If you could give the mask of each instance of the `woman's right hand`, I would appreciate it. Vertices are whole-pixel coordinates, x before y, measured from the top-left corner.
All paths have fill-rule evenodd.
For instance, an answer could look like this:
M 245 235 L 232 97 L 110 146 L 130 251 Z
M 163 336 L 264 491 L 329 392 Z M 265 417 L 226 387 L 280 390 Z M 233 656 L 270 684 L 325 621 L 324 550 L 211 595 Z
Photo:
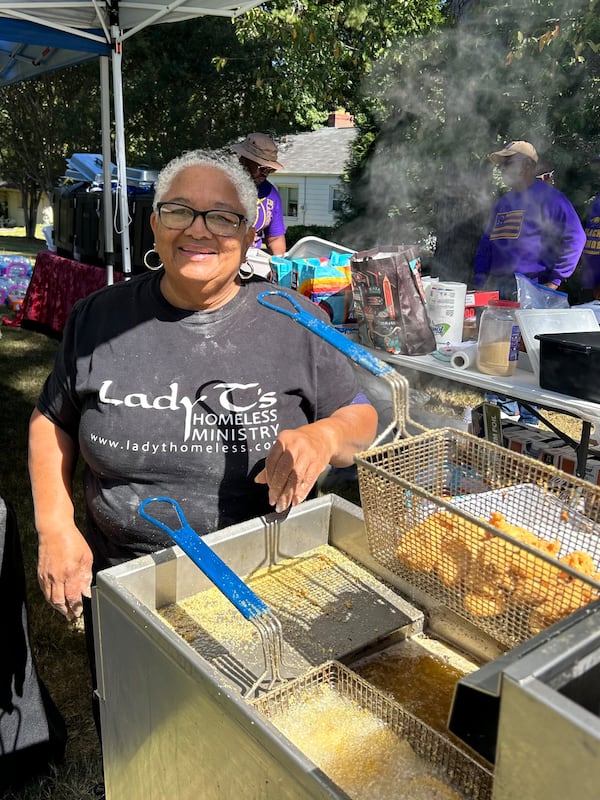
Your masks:
M 83 609 L 82 597 L 91 597 L 92 566 L 93 558 L 91 550 L 85 539 L 77 527 L 71 524 L 49 534 L 39 536 L 38 563 L 38 581 L 47 601 L 70 621 L 80 617 Z
M 38 534 L 38 581 L 47 601 L 68 619 L 73 621 L 83 613 L 82 596 L 91 597 L 91 588 L 93 555 L 84 537 L 76 525 L 72 495 L 72 478 L 75 468 L 78 450 L 76 441 L 35 408 L 31 418 L 29 432 L 29 470 L 35 514 L 35 523 Z

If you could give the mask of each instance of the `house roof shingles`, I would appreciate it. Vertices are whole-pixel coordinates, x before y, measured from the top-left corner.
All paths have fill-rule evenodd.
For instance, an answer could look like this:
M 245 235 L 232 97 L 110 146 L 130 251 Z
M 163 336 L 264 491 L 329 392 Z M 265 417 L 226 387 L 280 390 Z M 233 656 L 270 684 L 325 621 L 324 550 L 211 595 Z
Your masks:
M 318 130 L 292 135 L 282 136 L 278 141 L 278 160 L 282 163 L 284 168 L 278 171 L 277 175 L 303 174 L 326 174 L 339 175 L 343 173 L 350 155 L 350 147 L 357 133 L 356 129 L 348 127 L 344 128 L 326 127 Z

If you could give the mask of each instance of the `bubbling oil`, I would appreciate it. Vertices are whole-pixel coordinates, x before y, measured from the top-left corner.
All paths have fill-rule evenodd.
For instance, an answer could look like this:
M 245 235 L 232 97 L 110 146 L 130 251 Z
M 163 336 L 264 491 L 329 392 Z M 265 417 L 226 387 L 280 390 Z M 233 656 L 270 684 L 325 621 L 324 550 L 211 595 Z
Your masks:
M 438 732 L 448 734 L 447 723 L 456 682 L 467 673 L 450 664 L 442 657 L 425 651 L 415 652 L 414 648 L 400 645 L 353 666 L 353 671 L 381 691 L 390 695 L 408 711 Z
M 436 774 L 431 764 L 418 756 L 407 741 L 400 738 L 371 711 L 359 705 L 355 700 L 340 694 L 331 686 L 314 687 L 307 693 L 294 696 L 287 707 L 269 714 L 270 721 L 342 789 L 354 800 L 386 800 L 391 797 L 401 796 L 410 800 L 462 800 L 461 796 Z

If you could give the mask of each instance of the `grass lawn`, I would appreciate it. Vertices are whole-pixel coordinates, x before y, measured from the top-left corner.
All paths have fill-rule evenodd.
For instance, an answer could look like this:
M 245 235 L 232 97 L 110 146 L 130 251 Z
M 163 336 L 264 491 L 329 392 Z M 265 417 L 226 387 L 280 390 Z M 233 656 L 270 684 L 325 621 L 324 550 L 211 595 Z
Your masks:
M 41 232 L 41 226 L 37 226 L 36 231 L 36 238 L 32 240 L 25 239 L 25 232 L 24 228 L 12 228 L 8 229 L 0 228 L 0 255 L 8 255 L 12 254 L 19 255 L 32 259 L 33 262 L 38 252 L 46 249 L 46 241 Z
M 76 800 L 89 797 L 89 789 L 102 777 L 100 749 L 91 714 L 90 695 L 91 691 L 82 625 L 69 623 L 46 603 L 37 584 L 36 572 L 37 544 L 27 468 L 27 430 L 29 418 L 42 385 L 52 366 L 58 342 L 39 334 L 18 329 L 2 327 L 0 343 L 0 448 L 3 456 L 0 460 L 0 493 L 5 501 L 11 503 L 17 515 L 25 565 L 31 642 L 39 674 L 66 720 L 69 733 L 65 762 L 52 770 L 49 776 L 32 780 L 27 786 L 4 795 L 3 800 Z
M 27 432 L 29 417 L 46 376 L 51 370 L 57 347 L 57 342 L 40 334 L 3 326 L 0 330 L 0 429 L 0 495 L 16 512 L 24 558 L 31 643 L 38 672 L 67 723 L 69 737 L 64 763 L 52 768 L 49 775 L 32 779 L 27 785 L 4 794 L 1 800 L 83 800 L 90 797 L 91 786 L 102 779 L 101 752 L 92 717 L 90 696 L 91 688 L 82 625 L 69 623 L 46 603 L 38 586 L 36 575 L 37 543 L 27 467 Z M 43 237 L 31 241 L 25 240 L 24 229 L 0 229 L 0 254 L 22 255 L 34 260 L 38 252 L 47 247 Z M 0 316 L 14 317 L 14 312 L 0 306 Z

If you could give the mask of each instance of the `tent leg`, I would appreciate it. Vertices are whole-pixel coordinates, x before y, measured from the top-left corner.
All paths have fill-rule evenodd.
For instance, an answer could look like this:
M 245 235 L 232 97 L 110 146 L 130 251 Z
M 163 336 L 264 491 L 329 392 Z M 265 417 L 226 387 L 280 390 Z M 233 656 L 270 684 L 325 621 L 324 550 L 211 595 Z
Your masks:
M 110 126 L 110 86 L 109 61 L 107 57 L 100 56 L 101 112 L 102 148 L 103 166 L 104 253 L 103 257 L 106 268 L 107 284 L 111 285 L 114 281 L 114 251 L 113 228 L 112 193 Z
M 118 190 L 118 204 L 119 212 L 123 274 L 126 280 L 131 277 L 131 261 L 129 227 L 130 222 L 127 189 L 127 181 L 125 147 L 123 98 L 122 85 L 122 47 L 118 29 L 113 27 L 112 32 L 113 41 L 112 60 L 113 90 L 115 134 L 115 153 L 117 168 Z

